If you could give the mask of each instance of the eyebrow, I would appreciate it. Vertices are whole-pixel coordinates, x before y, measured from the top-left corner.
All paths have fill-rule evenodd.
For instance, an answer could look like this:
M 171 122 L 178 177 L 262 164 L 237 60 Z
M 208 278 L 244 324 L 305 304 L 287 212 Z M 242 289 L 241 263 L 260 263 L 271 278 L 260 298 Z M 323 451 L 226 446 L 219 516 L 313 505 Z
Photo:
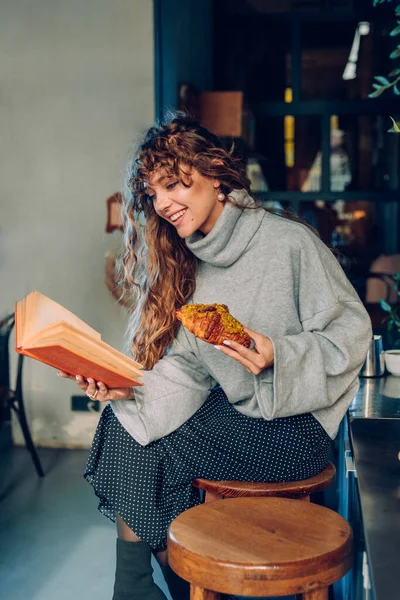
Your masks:
M 163 175 L 158 178 L 154 183 L 153 181 L 153 185 L 151 185 L 148 183 L 146 183 L 146 187 L 148 189 L 146 190 L 151 189 L 154 191 L 154 186 L 161 183 L 166 179 L 169 179 L 174 176 L 171 174 L 169 175 Z

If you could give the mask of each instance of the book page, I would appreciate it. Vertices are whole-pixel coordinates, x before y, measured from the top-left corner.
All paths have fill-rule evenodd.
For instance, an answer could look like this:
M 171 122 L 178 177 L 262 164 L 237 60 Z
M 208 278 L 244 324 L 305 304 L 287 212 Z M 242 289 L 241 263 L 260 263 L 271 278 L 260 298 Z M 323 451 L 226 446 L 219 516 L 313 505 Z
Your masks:
M 71 312 L 49 298 L 38 292 L 34 291 L 26 297 L 25 301 L 17 304 L 17 316 L 19 317 L 25 307 L 25 318 L 23 318 L 19 328 L 18 345 L 21 346 L 29 339 L 41 331 L 59 322 L 63 321 L 71 325 L 79 330 L 83 333 L 97 340 L 101 340 L 101 335 Z

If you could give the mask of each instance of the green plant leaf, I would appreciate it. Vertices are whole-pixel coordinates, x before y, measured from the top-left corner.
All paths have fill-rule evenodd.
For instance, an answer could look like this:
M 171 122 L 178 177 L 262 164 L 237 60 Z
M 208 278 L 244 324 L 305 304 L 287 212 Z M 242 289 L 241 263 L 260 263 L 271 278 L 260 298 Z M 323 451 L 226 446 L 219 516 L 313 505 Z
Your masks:
M 373 92 L 372 92 L 367 96 L 370 98 L 375 98 L 379 96 L 385 91 L 386 87 L 384 86 L 381 87 Z
M 382 76 L 375 76 L 375 78 L 378 82 L 384 86 L 386 86 L 390 84 L 389 80 L 386 77 Z
M 397 83 L 393 86 L 393 90 L 394 94 L 399 96 L 400 94 L 400 89 L 398 87 L 398 83 Z
M 397 77 L 395 76 L 400 75 L 400 68 L 395 68 L 397 69 L 393 69 L 389 74 L 389 77 Z
M 390 120 L 391 119 L 393 123 L 393 127 L 392 130 L 397 133 L 400 133 L 400 124 L 396 122 L 394 118 L 390 116 Z M 397 287 L 396 289 L 398 289 L 398 284 Z
M 392 30 L 389 35 L 392 37 L 396 36 L 400 34 L 400 24 Z
M 389 55 L 390 59 L 394 59 L 400 57 L 400 46 L 399 46 Z
M 391 312 L 392 308 L 385 300 L 381 299 L 380 300 L 380 305 L 382 309 L 386 312 Z

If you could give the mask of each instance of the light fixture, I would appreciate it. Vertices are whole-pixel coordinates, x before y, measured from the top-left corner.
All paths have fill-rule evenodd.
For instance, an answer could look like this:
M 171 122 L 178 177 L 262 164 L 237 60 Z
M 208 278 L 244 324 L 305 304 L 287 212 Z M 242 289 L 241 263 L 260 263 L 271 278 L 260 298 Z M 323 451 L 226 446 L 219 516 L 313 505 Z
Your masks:
M 370 31 L 370 23 L 366 21 L 358 23 L 355 33 L 347 64 L 345 68 L 342 76 L 343 80 L 350 80 L 356 78 L 358 57 L 359 53 L 360 44 L 361 36 L 369 35 Z
M 368 35 L 370 32 L 370 23 L 366 21 L 361 21 L 363 22 L 359 22 L 358 26 L 359 32 L 361 36 Z

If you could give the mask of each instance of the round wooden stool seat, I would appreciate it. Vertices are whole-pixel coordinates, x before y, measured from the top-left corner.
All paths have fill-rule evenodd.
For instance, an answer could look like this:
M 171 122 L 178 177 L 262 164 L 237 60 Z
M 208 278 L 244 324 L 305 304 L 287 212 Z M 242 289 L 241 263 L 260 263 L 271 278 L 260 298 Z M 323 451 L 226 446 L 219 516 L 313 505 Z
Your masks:
M 168 534 L 168 558 L 171 568 L 180 576 L 191 583 L 191 600 L 217 600 L 220 593 L 250 596 L 281 596 L 296 594 L 305 600 L 328 600 L 328 586 L 343 576 L 351 568 L 351 555 L 352 535 L 350 527 L 346 520 L 332 510 L 317 505 L 284 498 L 237 498 L 195 506 L 179 515 L 171 524 Z
M 199 478 L 195 479 L 192 483 L 194 487 L 202 489 L 206 492 L 206 502 L 220 498 L 239 497 L 284 497 L 308 500 L 311 494 L 322 491 L 327 488 L 332 484 L 335 477 L 336 470 L 334 465 L 329 462 L 327 467 L 320 473 L 313 477 L 304 480 L 288 482 L 250 482 L 232 481 L 226 480 L 216 481 Z

